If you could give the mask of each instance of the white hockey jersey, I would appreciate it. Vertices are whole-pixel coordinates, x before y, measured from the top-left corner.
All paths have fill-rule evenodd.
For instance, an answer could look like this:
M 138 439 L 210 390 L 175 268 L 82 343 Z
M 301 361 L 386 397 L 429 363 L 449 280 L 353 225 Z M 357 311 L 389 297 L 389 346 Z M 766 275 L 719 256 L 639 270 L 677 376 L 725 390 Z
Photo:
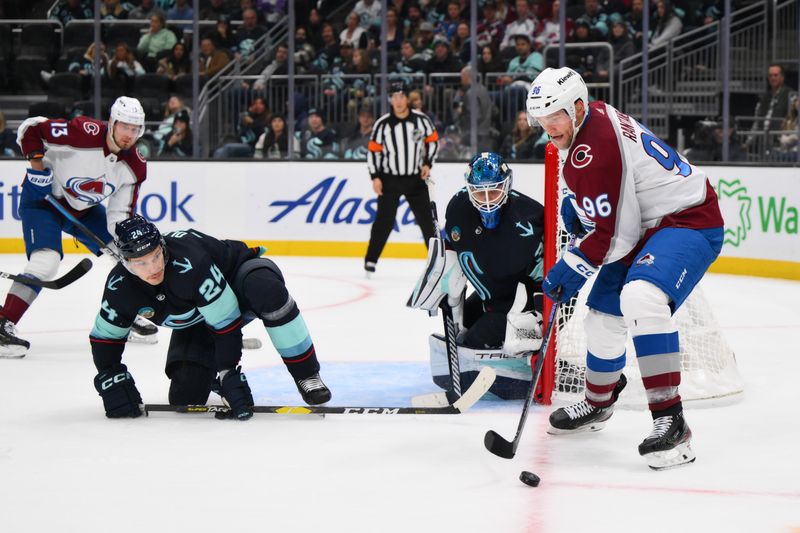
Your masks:
M 672 148 L 630 117 L 604 102 L 594 102 L 589 105 L 589 112 L 570 149 L 559 151 L 563 192 L 574 194 L 577 213 L 589 234 L 580 241 L 579 248 L 590 261 L 599 266 L 620 260 L 631 261 L 646 240 L 659 228 L 678 227 L 699 229 L 722 227 L 723 222 L 716 194 L 703 171 L 689 163 Z
M 23 121 L 18 130 L 17 141 L 24 155 L 44 152 L 43 164 L 53 172 L 52 194 L 79 219 L 85 210 L 108 199 L 106 206 L 108 229 L 113 236 L 116 223 L 133 215 L 141 184 L 146 178 L 146 161 L 135 147 L 115 154 L 109 149 L 106 138 L 107 126 L 101 122 L 87 117 L 78 117 L 68 121 L 64 119 L 48 119 L 44 117 L 33 117 Z

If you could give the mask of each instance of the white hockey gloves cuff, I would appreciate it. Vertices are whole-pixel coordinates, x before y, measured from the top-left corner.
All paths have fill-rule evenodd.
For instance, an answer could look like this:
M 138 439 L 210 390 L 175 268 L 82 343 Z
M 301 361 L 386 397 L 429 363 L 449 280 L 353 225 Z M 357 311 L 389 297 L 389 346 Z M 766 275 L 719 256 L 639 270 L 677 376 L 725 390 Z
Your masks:
M 457 253 L 452 250 L 445 250 L 443 240 L 438 238 L 431 238 L 429 242 L 428 257 L 425 269 L 407 303 L 408 307 L 424 309 L 430 312 L 434 312 L 446 295 L 452 308 L 460 304 L 461 296 L 466 286 L 466 278 L 458 264 Z
M 506 317 L 506 330 L 503 348 L 503 352 L 511 356 L 520 354 L 524 352 L 534 352 L 539 350 L 542 344 L 542 315 L 534 310 L 523 312 L 528 300 L 527 290 L 523 283 L 518 283 L 514 302 Z

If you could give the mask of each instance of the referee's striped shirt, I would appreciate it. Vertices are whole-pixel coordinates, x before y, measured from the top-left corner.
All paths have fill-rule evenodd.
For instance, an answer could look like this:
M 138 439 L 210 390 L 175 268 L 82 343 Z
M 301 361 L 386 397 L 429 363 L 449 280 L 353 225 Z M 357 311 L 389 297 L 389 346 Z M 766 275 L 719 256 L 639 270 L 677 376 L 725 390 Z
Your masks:
M 368 161 L 370 176 L 375 178 L 385 174 L 397 176 L 420 175 L 422 165 L 432 166 L 438 149 L 438 134 L 431 120 L 424 114 L 411 108 L 409 115 L 403 119 L 399 119 L 391 112 L 384 115 L 375 122 L 368 146 Z

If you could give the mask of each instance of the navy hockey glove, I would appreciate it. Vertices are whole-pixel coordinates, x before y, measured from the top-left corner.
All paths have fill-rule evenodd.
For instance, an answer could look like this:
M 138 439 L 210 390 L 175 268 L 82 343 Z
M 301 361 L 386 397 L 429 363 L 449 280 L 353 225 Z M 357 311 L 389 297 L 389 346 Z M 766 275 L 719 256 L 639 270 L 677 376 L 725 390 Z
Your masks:
M 44 199 L 47 195 L 51 193 L 53 177 L 52 170 L 47 168 L 41 171 L 40 171 L 29 168 L 27 170 L 25 183 L 22 188 L 29 193 L 39 198 Z
M 107 418 L 131 417 L 135 418 L 142 414 L 142 398 L 135 385 L 135 381 L 124 364 L 118 364 L 107 370 L 99 373 L 94 379 L 94 385 L 97 391 L 102 398 Z
M 556 302 L 568 301 L 580 290 L 588 278 L 592 277 L 598 270 L 585 256 L 579 249 L 575 248 L 564 255 L 547 274 L 542 283 L 543 292 L 552 300 Z
M 237 367 L 228 371 L 221 380 L 220 393 L 224 401 L 231 409 L 232 418 L 240 420 L 246 420 L 252 417 L 253 413 L 252 409 L 254 402 L 250 388 L 246 377 L 241 371 L 241 367 Z M 230 418 L 222 416 L 217 418 Z
M 574 204 L 575 197 L 571 195 L 564 197 L 561 204 L 560 214 L 566 230 L 571 234 L 580 237 L 586 234 L 586 231 L 578 217 Z

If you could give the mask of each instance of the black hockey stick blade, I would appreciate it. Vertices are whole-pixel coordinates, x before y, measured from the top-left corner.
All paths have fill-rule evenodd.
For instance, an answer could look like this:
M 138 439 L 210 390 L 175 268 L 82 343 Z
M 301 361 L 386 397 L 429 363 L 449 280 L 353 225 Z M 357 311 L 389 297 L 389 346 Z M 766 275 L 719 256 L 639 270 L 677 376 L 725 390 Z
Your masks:
M 84 258 L 63 276 L 51 281 L 46 281 L 21 275 L 17 275 L 4 272 L 0 272 L 0 278 L 4 278 L 31 286 L 36 286 L 51 289 L 61 289 L 69 285 L 77 280 L 87 273 L 92 268 L 93 264 L 89 258 Z
M 503 437 L 493 430 L 490 430 L 486 432 L 484 439 L 484 444 L 487 450 L 496 455 L 502 458 L 511 459 L 515 456 L 518 440 L 512 443 L 503 438 Z

